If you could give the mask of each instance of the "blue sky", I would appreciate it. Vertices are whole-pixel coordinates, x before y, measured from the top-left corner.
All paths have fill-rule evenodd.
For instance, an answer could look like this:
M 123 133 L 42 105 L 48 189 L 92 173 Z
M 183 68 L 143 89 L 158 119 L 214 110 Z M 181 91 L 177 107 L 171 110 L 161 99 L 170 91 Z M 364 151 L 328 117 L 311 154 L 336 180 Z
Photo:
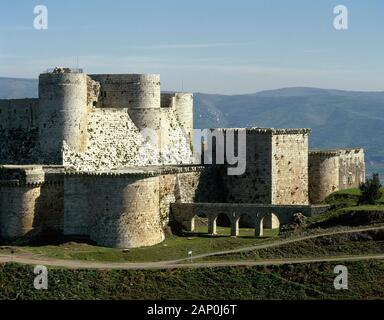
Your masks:
M 0 76 L 37 78 L 39 73 L 56 65 L 76 67 L 78 55 L 80 66 L 88 73 L 161 73 L 163 90 L 181 90 L 182 82 L 186 91 L 230 94 L 255 92 L 267 89 L 296 86 L 308 86 L 354 90 L 384 90 L 384 32 L 384 0 L 346 0 L 340 1 L 320 0 L 204 0 L 137 0 L 83 1 L 75 0 L 60 1 L 54 0 L 2 0 L 0 10 Z M 49 11 L 49 30 L 39 31 L 33 28 L 33 7 L 41 4 L 46 5 Z M 349 30 L 336 31 L 333 26 L 333 7 L 341 4 L 347 6 L 349 13 Z

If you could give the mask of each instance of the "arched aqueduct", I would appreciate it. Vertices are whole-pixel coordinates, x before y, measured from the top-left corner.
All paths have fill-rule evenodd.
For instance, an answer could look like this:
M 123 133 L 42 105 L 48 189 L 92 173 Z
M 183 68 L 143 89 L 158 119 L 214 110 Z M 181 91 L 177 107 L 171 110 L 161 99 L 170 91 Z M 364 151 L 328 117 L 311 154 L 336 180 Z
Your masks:
M 220 215 L 226 216 L 230 222 L 231 232 L 231 236 L 238 237 L 240 228 L 239 223 L 241 219 L 245 219 L 249 225 L 255 226 L 255 237 L 259 237 L 263 236 L 263 231 L 264 227 L 269 229 L 276 228 L 291 222 L 295 213 L 300 213 L 306 216 L 310 216 L 315 213 L 319 213 L 326 210 L 329 206 L 293 205 L 269 205 L 247 204 L 240 204 L 200 203 L 174 203 L 172 206 L 172 212 L 174 219 L 180 223 L 188 231 L 193 232 L 195 229 L 195 219 L 199 216 L 206 216 L 208 220 L 208 234 L 214 235 L 217 234 L 217 220 Z

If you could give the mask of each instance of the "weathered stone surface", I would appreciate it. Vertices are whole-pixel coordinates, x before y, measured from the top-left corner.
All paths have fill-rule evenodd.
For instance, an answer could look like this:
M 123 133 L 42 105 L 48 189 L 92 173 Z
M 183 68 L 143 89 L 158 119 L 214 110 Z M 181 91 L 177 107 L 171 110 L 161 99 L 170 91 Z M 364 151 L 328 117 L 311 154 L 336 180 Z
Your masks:
M 195 166 L 192 147 L 193 117 L 193 95 L 189 93 L 160 93 L 160 75 L 89 75 L 67 68 L 57 68 L 52 72 L 43 73 L 39 79 L 39 99 L 0 100 L 0 236 L 5 239 L 52 233 L 85 236 L 104 246 L 129 248 L 156 244 L 164 239 L 164 229 L 169 221 L 180 219 L 193 230 L 194 214 L 201 213 L 208 215 L 208 227 L 211 233 L 215 233 L 218 214 L 226 214 L 231 222 L 233 237 L 238 234 L 239 222 L 254 226 L 256 236 L 261 235 L 263 226 L 273 228 L 292 220 L 292 213 L 324 212 L 324 207 L 308 207 L 309 201 L 317 203 L 331 192 L 358 186 L 365 178 L 364 151 L 356 149 L 311 152 L 308 159 L 308 143 L 309 129 L 284 129 L 262 128 L 218 129 L 223 133 L 233 132 L 246 134 L 246 166 L 244 175 L 228 176 L 226 163 L 215 165 Z
M 354 188 L 358 188 L 361 183 L 365 181 L 365 169 L 364 150 L 358 148 L 356 149 L 319 150 L 310 151 L 309 156 L 309 194 L 311 203 L 319 203 L 332 193 L 336 191 Z

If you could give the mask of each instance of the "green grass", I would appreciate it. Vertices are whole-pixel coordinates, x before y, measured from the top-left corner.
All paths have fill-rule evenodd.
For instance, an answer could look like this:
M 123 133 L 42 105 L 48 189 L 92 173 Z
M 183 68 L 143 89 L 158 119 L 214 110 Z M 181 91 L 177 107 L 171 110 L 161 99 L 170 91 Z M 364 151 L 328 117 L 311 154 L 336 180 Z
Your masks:
M 174 260 L 187 258 L 187 251 L 192 250 L 194 255 L 214 252 L 239 248 L 245 246 L 251 246 L 273 240 L 278 234 L 278 230 L 272 230 L 266 229 L 262 238 L 258 239 L 254 238 L 254 229 L 240 229 L 240 235 L 236 238 L 229 237 L 230 228 L 217 227 L 218 236 L 210 236 L 203 233 L 208 228 L 198 227 L 195 233 L 186 234 L 183 236 L 168 236 L 165 241 L 157 245 L 149 247 L 134 248 L 126 252 L 121 249 L 100 247 L 75 242 L 71 242 L 60 245 L 9 247 L 2 247 L 1 253 L 9 253 L 13 251 L 16 253 L 31 253 L 47 257 L 62 259 L 68 259 L 92 261 L 127 262 L 145 262 Z
M 308 226 L 306 226 L 310 228 L 319 226 L 323 228 L 329 227 L 326 222 L 330 222 L 330 226 L 334 226 L 338 223 L 338 219 L 345 215 L 343 223 L 344 226 L 348 219 L 348 215 L 358 212 L 366 215 L 370 215 L 375 216 L 373 214 L 380 212 L 384 213 L 384 189 L 382 189 L 383 193 L 383 196 L 378 200 L 376 205 L 358 205 L 358 200 L 361 193 L 359 189 L 349 189 L 336 192 L 327 197 L 324 201 L 325 204 L 329 204 L 333 206 L 331 210 L 323 214 L 310 217 L 307 220 Z M 382 223 L 381 218 L 376 223 Z M 364 223 L 371 224 L 366 221 L 361 222 Z
M 384 205 L 379 205 L 364 205 L 352 207 L 343 208 L 341 211 L 347 212 L 350 211 L 360 211 L 371 212 L 384 211 Z
M 342 190 L 336 192 L 327 197 L 323 202 L 326 204 L 330 204 L 339 205 L 345 203 L 343 204 L 353 205 L 357 205 L 358 200 L 361 193 L 359 189 L 355 188 L 354 189 L 350 189 Z M 381 189 L 382 194 L 381 198 L 377 201 L 377 204 L 384 204 L 384 188 Z
M 295 265 L 244 267 L 160 270 L 71 270 L 59 268 L 49 268 L 48 279 L 48 290 L 35 290 L 33 286 L 34 275 L 32 266 L 28 266 L 13 264 L 0 265 L 0 299 L 22 299 L 26 300 L 49 299 L 88 299 L 92 300 L 127 299 L 133 300 L 142 299 L 150 300 L 155 299 L 165 300 L 180 299 L 214 300 L 301 299 L 384 299 L 384 262 L 378 261 L 362 261 L 360 262 L 340 262 L 348 267 L 349 275 L 349 290 L 335 290 L 333 284 L 335 276 L 333 269 L 338 263 L 312 263 Z
M 384 230 L 373 230 L 359 233 L 353 233 L 339 234 L 319 237 L 282 245 L 274 247 L 249 251 L 240 253 L 235 253 L 208 257 L 198 261 L 227 261 L 256 260 L 294 258 L 321 257 L 354 255 L 384 254 Z
M 356 188 L 352 189 L 349 189 L 338 191 L 333 194 L 338 195 L 347 195 L 356 196 L 360 196 L 361 194 L 360 190 Z

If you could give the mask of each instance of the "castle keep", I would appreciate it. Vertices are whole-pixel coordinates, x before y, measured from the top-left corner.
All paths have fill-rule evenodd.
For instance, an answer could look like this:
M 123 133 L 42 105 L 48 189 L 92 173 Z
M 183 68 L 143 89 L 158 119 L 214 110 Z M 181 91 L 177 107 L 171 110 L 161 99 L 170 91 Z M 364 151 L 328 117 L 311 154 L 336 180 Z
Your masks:
M 214 234 L 217 217 L 211 211 L 218 208 L 232 217 L 235 226 L 234 235 L 243 210 L 247 212 L 245 223 L 252 225 L 263 220 L 267 208 L 275 211 L 281 223 L 287 216 L 290 208 L 311 214 L 325 197 L 334 191 L 356 187 L 365 179 L 364 153 L 362 149 L 316 150 L 308 152 L 309 129 L 276 129 L 268 128 L 220 129 L 224 131 L 246 132 L 246 167 L 243 175 L 226 175 L 226 165 L 199 165 L 193 154 L 193 95 L 189 93 L 161 93 L 159 75 L 87 75 L 78 70 L 58 68 L 39 76 L 39 99 L 0 100 L 0 237 L 5 240 L 44 235 L 83 236 L 95 241 L 98 245 L 125 248 L 154 245 L 164 240 L 164 227 L 172 220 L 176 220 L 192 231 L 194 216 L 204 210 L 211 215 L 210 229 Z M 273 219 L 269 217 L 269 224 L 273 227 Z

